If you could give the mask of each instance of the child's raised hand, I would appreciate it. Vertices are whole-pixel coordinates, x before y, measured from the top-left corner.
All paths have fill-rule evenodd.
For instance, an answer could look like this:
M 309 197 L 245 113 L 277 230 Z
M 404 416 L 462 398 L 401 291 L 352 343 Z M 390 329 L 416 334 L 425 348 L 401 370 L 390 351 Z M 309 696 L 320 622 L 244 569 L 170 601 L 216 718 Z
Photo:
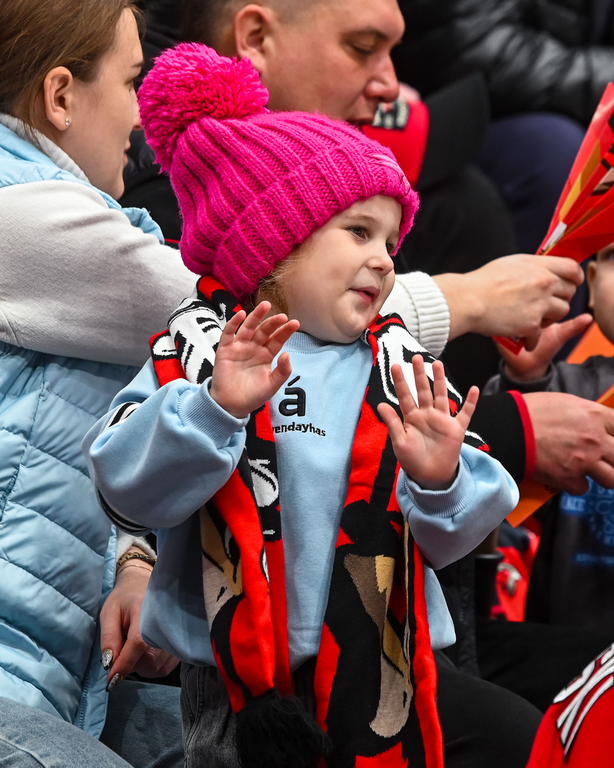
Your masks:
M 423 358 L 416 354 L 412 360 L 418 399 L 418 405 L 414 400 L 400 365 L 393 365 L 391 371 L 403 417 L 403 423 L 391 405 L 383 403 L 378 406 L 378 410 L 388 429 L 396 456 L 402 468 L 411 479 L 423 488 L 429 490 L 442 490 L 448 488 L 455 480 L 462 443 L 478 399 L 479 391 L 477 387 L 472 387 L 462 408 L 454 418 L 450 413 L 447 388 L 443 365 L 440 361 L 433 362 L 434 397 L 425 371 Z
M 552 360 L 558 352 L 568 340 L 585 331 L 592 322 L 592 315 L 585 313 L 564 322 L 556 323 L 544 328 L 538 343 L 532 351 L 522 350 L 517 354 L 500 345 L 497 345 L 505 364 L 505 372 L 511 378 L 517 381 L 537 381 L 545 376 Z
M 288 320 L 286 315 L 280 314 L 264 319 L 271 308 L 271 304 L 264 300 L 248 316 L 242 309 L 227 323 L 221 336 L 216 355 L 210 390 L 211 397 L 225 410 L 236 418 L 244 418 L 267 402 L 291 375 L 291 366 L 288 352 L 280 355 L 275 369 L 271 370 L 272 362 L 288 339 L 300 327 L 297 320 Z

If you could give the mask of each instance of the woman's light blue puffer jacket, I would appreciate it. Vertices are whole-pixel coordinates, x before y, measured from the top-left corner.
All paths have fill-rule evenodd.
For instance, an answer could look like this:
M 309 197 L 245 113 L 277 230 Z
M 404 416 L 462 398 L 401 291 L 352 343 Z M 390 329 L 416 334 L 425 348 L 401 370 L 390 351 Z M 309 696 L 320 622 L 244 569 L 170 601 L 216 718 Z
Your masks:
M 57 715 L 98 737 L 106 716 L 105 674 L 100 661 L 98 612 L 114 583 L 115 571 L 116 532 L 99 507 L 81 450 L 81 440 L 90 427 L 107 411 L 113 396 L 135 376 L 135 368 L 47 355 L 0 342 L 0 695 Z M 85 183 L 59 167 L 32 145 L 0 123 L 0 187 L 46 180 L 62 180 Z M 133 224 L 161 237 L 160 231 L 144 210 L 122 208 Z M 116 201 L 100 192 L 111 208 L 121 208 Z M 40 243 L 42 259 L 46 244 Z

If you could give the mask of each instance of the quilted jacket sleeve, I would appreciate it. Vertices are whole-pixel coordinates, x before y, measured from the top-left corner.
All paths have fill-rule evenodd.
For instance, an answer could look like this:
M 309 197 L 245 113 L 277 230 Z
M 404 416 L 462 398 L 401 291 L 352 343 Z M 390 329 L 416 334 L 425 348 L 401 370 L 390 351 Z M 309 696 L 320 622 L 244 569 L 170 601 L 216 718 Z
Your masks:
M 399 0 L 408 28 L 403 43 L 396 52 L 395 61 L 399 77 L 426 94 L 472 71 L 481 70 L 487 79 L 494 115 L 499 116 L 525 111 L 545 110 L 567 115 L 587 125 L 608 82 L 614 79 L 614 47 L 590 43 L 594 22 L 588 14 L 586 0 L 451 0 Z

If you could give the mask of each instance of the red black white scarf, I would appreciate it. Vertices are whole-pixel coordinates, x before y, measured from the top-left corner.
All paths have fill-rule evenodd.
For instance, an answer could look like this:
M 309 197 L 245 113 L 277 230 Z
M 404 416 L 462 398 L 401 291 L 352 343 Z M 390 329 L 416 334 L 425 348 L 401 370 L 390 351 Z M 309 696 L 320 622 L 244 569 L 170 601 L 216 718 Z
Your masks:
M 373 364 L 352 448 L 350 481 L 339 533 L 314 682 L 318 722 L 332 739 L 333 753 L 324 765 L 346 768 L 380 766 L 399 768 L 415 757 L 429 768 L 443 768 L 442 739 L 436 708 L 436 672 L 430 644 L 424 588 L 423 560 L 397 504 L 395 487 L 399 469 L 386 428 L 377 413 L 377 404 L 386 400 L 399 410 L 389 367 L 395 362 L 410 366 L 416 345 L 397 315 L 377 319 L 362 337 L 372 348 Z M 284 559 L 274 439 L 268 403 L 253 414 L 247 428 L 246 449 L 231 479 L 201 511 L 205 599 L 214 655 L 236 713 L 276 689 L 283 697 L 292 693 L 287 632 Z M 217 346 L 224 325 L 240 307 L 214 278 L 204 277 L 198 283 L 196 297 L 184 301 L 169 320 L 169 330 L 152 338 L 152 356 L 160 385 L 181 377 L 200 384 L 211 375 Z M 458 394 L 450 389 L 449 398 L 453 414 L 461 406 Z M 482 447 L 478 436 L 468 436 L 468 442 Z M 434 359 L 422 351 L 427 363 Z

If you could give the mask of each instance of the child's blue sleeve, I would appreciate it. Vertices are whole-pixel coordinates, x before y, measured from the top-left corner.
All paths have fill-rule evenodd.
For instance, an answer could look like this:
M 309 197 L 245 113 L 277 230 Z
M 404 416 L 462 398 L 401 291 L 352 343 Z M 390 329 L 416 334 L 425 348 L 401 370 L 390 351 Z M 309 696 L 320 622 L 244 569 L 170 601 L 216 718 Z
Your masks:
M 444 491 L 430 491 L 422 489 L 401 470 L 397 486 L 397 497 L 401 510 L 408 522 L 413 536 L 426 560 L 435 569 L 442 568 L 459 559 L 473 550 L 518 505 L 519 493 L 516 484 L 501 464 L 486 453 L 470 446 L 462 445 L 458 474 L 452 486 Z
M 245 429 L 248 419 L 236 419 L 224 410 L 211 398 L 207 381 L 201 386 L 180 379 L 159 388 L 152 363 L 148 362 L 132 382 L 113 399 L 110 412 L 94 425 L 83 441 L 91 476 L 97 488 L 100 500 L 110 518 L 123 529 L 135 533 L 145 530 L 172 527 L 180 524 L 211 498 L 229 479 L 238 462 L 245 444 Z

